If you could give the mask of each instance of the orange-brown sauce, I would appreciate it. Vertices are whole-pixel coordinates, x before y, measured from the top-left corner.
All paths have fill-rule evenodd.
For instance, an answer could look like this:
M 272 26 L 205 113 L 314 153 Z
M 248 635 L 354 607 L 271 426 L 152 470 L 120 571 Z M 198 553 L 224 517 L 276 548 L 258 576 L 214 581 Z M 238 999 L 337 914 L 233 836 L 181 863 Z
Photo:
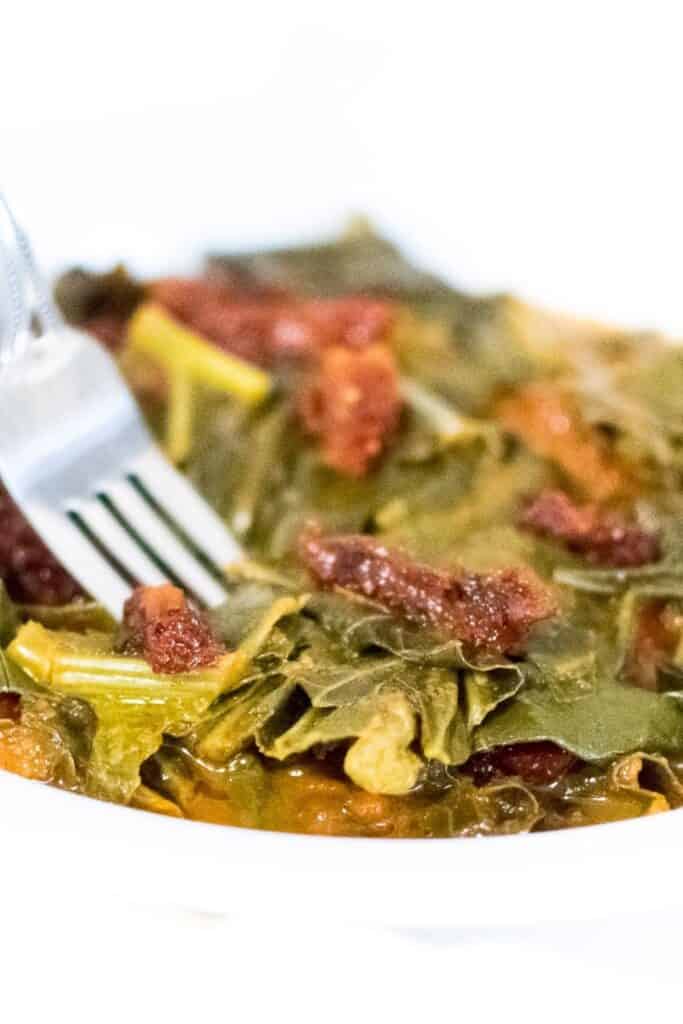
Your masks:
M 585 765 L 548 784 L 531 785 L 513 777 L 478 787 L 462 774 L 440 775 L 437 785 L 429 782 L 413 793 L 402 797 L 377 795 L 364 792 L 342 776 L 337 766 L 308 756 L 286 764 L 262 763 L 249 754 L 238 757 L 224 779 L 214 780 L 201 773 L 180 800 L 184 815 L 188 818 L 220 824 L 317 835 L 381 837 L 393 838 L 466 836 L 500 834 L 598 824 L 641 816 L 679 804 L 648 788 L 616 788 L 606 768 Z

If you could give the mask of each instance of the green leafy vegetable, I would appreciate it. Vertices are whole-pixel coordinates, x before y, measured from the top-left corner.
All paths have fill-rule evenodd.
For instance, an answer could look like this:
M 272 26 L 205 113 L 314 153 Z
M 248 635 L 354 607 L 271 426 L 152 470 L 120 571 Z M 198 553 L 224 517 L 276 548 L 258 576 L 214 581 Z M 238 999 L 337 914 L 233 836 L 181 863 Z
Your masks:
M 326 631 L 336 638 L 343 648 L 355 653 L 371 652 L 373 648 L 386 651 L 407 662 L 452 668 L 475 667 L 464 655 L 462 645 L 458 640 L 445 638 L 425 628 L 400 619 L 378 606 L 353 595 L 339 592 L 316 592 L 309 600 L 307 607 L 310 613 L 315 616 Z M 478 668 L 509 667 L 508 659 L 482 657 L 477 663 Z
M 492 711 L 502 703 L 515 695 L 523 684 L 523 677 L 520 671 L 500 670 L 494 670 L 487 672 L 476 670 L 467 671 L 464 675 L 464 679 L 467 713 L 467 726 L 470 731 L 480 725 L 488 715 Z
M 415 734 L 415 713 L 404 694 L 388 690 L 380 696 L 367 697 L 329 712 L 320 712 L 314 708 L 303 715 L 291 729 L 281 735 L 263 750 L 270 756 L 281 759 L 320 744 L 331 743 L 350 738 L 355 738 L 346 755 L 344 763 L 345 771 L 353 781 L 367 791 L 373 793 L 400 794 L 409 792 L 417 781 L 422 769 L 422 760 L 409 749 Z
M 621 759 L 612 766 L 609 773 L 609 783 L 616 791 L 624 791 L 640 800 L 643 805 L 643 813 L 648 814 L 666 810 L 671 806 L 680 806 L 683 801 L 683 786 L 666 759 L 658 755 L 636 752 Z
M 387 335 L 400 375 L 403 406 L 395 435 L 366 477 L 349 480 L 322 463 L 317 442 L 300 425 L 300 387 L 311 364 L 281 361 L 270 375 L 220 350 L 201 336 L 144 301 L 144 289 L 119 268 L 106 277 L 76 272 L 62 279 L 58 292 L 69 317 L 79 322 L 104 314 L 127 326 L 133 345 L 164 365 L 170 390 L 165 419 L 168 448 L 239 539 L 247 557 L 227 572 L 228 601 L 210 617 L 230 653 L 217 669 L 174 677 L 155 676 L 141 660 L 120 658 L 112 649 L 112 624 L 89 602 L 62 609 L 14 607 L 0 590 L 0 640 L 9 646 L 4 685 L 22 693 L 22 709 L 43 708 L 70 760 L 72 785 L 153 810 L 261 827 L 403 835 L 483 835 L 615 820 L 683 804 L 683 354 L 654 335 L 632 334 L 547 313 L 506 295 L 470 296 L 409 263 L 394 245 L 358 223 L 339 241 L 295 249 L 211 256 L 210 274 L 258 305 L 265 293 L 264 325 L 274 298 L 372 296 L 394 302 Z M 559 612 L 536 626 L 515 654 L 466 656 L 457 639 L 421 628 L 343 589 L 316 590 L 297 554 L 301 530 L 312 521 L 325 533 L 364 533 L 436 568 L 482 571 L 530 567 L 547 583 Z M 574 494 L 586 450 L 614 483 L 606 512 L 660 534 L 661 559 L 638 567 L 595 567 L 590 553 L 519 528 L 520 510 L 547 487 Z M 520 769 L 514 778 L 497 748 L 548 741 L 577 755 L 563 775 L 524 773 L 524 752 L 514 752 Z M 505 429 L 502 419 L 506 403 L 530 429 Z M 542 765 L 548 746 L 526 751 Z M 334 303 L 305 306 L 333 316 Z
M 422 684 L 417 695 L 417 702 L 421 723 L 420 746 L 426 759 L 440 762 L 446 765 L 457 766 L 466 761 L 471 752 L 469 724 L 465 720 L 459 705 L 459 686 L 451 675 L 438 670 L 430 670 L 422 677 Z
M 293 682 L 274 676 L 266 676 L 245 686 L 233 694 L 230 699 L 222 703 L 204 727 L 200 725 L 190 743 L 199 757 L 217 763 L 225 763 L 235 754 L 249 744 L 260 730 L 280 711 L 294 690 Z
M 629 751 L 640 750 L 668 755 L 680 752 L 683 746 L 683 710 L 677 700 L 668 695 L 652 693 L 636 688 L 606 682 L 600 688 L 571 702 L 563 701 L 543 687 L 525 687 L 512 702 L 494 712 L 474 734 L 474 749 L 486 749 L 503 744 L 550 740 L 588 761 L 602 761 Z
M 34 681 L 23 669 L 0 650 L 0 696 L 4 693 L 17 694 L 21 699 L 21 724 L 32 736 L 32 744 L 35 749 L 42 749 L 51 762 L 49 780 L 63 787 L 73 789 L 78 788 L 86 774 L 96 726 L 95 717 L 88 703 L 75 697 L 56 693 Z
M 227 352 L 223 352 L 199 335 L 175 320 L 153 303 L 144 303 L 134 313 L 128 328 L 131 348 L 157 360 L 164 366 L 172 370 L 183 371 L 189 378 L 219 391 L 224 391 L 249 404 L 262 401 L 267 395 L 271 386 L 271 380 L 265 372 Z
M 450 510 L 466 492 L 473 474 L 488 447 L 482 442 L 447 446 L 409 411 L 404 415 L 399 438 L 375 472 L 359 481 L 343 477 L 323 464 L 318 453 L 293 419 L 286 398 L 245 415 L 236 411 L 230 402 L 204 410 L 204 425 L 197 427 L 205 442 L 194 448 L 186 466 L 190 477 L 248 545 L 251 556 L 273 563 L 291 556 L 304 523 L 313 520 L 332 531 L 358 531 L 380 518 L 392 504 L 402 521 L 428 511 Z
M 78 600 L 66 605 L 19 605 L 17 610 L 22 620 L 35 621 L 50 629 L 63 629 L 80 632 L 89 630 L 100 631 L 110 631 L 115 628 L 116 622 L 103 607 L 94 601 Z
M 683 386 L 683 352 L 662 342 L 660 338 L 637 336 L 631 339 L 622 336 L 620 357 L 615 368 L 604 366 L 592 355 L 583 354 L 577 388 L 586 415 L 591 421 L 607 425 L 616 433 L 615 446 L 624 457 L 639 464 L 641 471 L 649 472 L 652 481 L 666 481 L 670 487 L 677 488 L 683 472 L 683 418 L 678 397 Z
M 368 294 L 377 293 L 396 295 L 406 298 L 430 297 L 434 294 L 450 294 L 450 289 L 435 277 L 412 266 L 394 245 L 374 233 L 365 222 L 356 222 L 348 233 L 339 240 L 328 243 L 262 252 L 216 255 L 209 256 L 209 268 L 215 272 L 226 272 L 230 280 L 236 272 L 261 283 L 278 286 L 295 293 L 316 296 L 334 296 L 357 292 Z
M 34 622 L 22 626 L 8 649 L 9 657 L 36 681 L 62 695 L 85 699 L 97 715 L 97 726 L 88 765 L 86 787 L 91 794 L 125 802 L 129 799 L 139 783 L 139 765 L 158 748 L 164 733 L 179 735 L 187 731 L 222 689 L 233 666 L 233 656 L 227 655 L 217 667 L 182 675 L 167 676 L 155 675 L 144 660 L 113 655 L 113 635 L 104 633 L 82 634 L 48 630 Z

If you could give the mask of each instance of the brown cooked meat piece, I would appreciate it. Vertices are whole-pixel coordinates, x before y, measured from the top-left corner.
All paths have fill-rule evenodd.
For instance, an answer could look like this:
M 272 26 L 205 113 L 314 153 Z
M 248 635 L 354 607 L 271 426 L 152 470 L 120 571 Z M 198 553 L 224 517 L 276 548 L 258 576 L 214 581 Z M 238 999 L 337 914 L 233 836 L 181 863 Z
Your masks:
M 204 615 L 189 603 L 182 590 L 169 584 L 155 587 L 138 586 L 125 604 L 123 619 L 118 647 L 123 653 L 143 656 L 155 672 L 171 674 L 187 672 L 214 664 L 226 649 L 213 632 Z
M 391 350 L 386 345 L 374 344 L 360 351 L 336 346 L 326 349 L 322 354 L 317 368 L 301 389 L 298 400 L 298 411 L 301 422 L 308 433 L 320 438 L 323 461 L 330 467 L 347 476 L 359 478 L 365 475 L 383 452 L 398 428 L 402 404 L 397 367 Z
M 532 785 L 548 784 L 559 779 L 578 764 L 578 759 L 570 752 L 549 741 L 536 741 L 501 746 L 472 755 L 461 769 L 466 774 L 471 776 L 476 785 L 484 785 L 498 778 L 515 776 Z
M 29 604 L 53 605 L 67 604 L 84 593 L 77 581 L 63 568 L 25 518 L 4 487 L 0 483 L 0 577 L 4 582 L 10 597 L 16 601 Z
M 386 338 L 396 319 L 392 302 L 360 296 L 307 300 L 280 294 L 267 293 L 262 295 L 240 292 L 219 281 L 207 279 L 166 278 L 155 282 L 149 289 L 149 297 L 164 306 L 169 312 L 223 349 L 256 364 L 269 367 L 283 360 L 312 360 L 324 348 L 334 345 L 359 348 Z
M 569 550 L 585 556 L 591 562 L 601 565 L 617 567 L 637 567 L 656 560 L 660 557 L 659 543 L 656 536 L 635 524 L 629 524 L 618 517 L 602 510 L 595 504 L 577 504 L 562 490 L 545 490 L 526 506 L 520 518 L 520 525 L 536 533 L 564 542 Z
M 415 622 L 455 637 L 471 648 L 493 652 L 517 652 L 521 650 L 530 628 L 533 624 L 554 614 L 557 608 L 549 590 L 530 568 L 510 568 L 488 573 L 474 573 L 462 569 L 446 572 L 413 561 L 400 552 L 388 548 L 374 538 L 362 535 L 324 536 L 310 528 L 301 538 L 300 555 L 317 582 L 324 587 L 342 587 L 379 603 L 387 609 Z

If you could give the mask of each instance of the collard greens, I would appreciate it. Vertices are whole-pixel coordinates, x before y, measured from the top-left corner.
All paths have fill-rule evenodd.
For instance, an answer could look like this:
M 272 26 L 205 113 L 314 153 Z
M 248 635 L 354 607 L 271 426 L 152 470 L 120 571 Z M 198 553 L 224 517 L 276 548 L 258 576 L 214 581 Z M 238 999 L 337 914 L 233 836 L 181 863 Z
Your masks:
M 389 340 L 400 381 L 401 417 L 383 453 L 364 476 L 349 477 L 329 466 L 300 414 L 300 390 L 307 375 L 303 363 L 267 364 L 268 387 L 257 405 L 195 380 L 177 448 L 185 471 L 240 539 L 247 557 L 226 571 L 228 599 L 210 618 L 227 651 L 217 664 L 185 674 L 158 676 L 142 658 L 121 655 L 114 623 L 95 605 L 82 601 L 62 608 L 14 605 L 0 587 L 0 691 L 21 697 L 21 722 L 0 716 L 0 765 L 21 742 L 20 728 L 31 727 L 47 748 L 45 778 L 77 790 L 159 811 L 264 827 L 377 835 L 470 835 L 567 826 L 650 813 L 683 803 L 683 353 L 652 333 L 636 335 L 539 311 L 507 295 L 471 297 L 410 264 L 395 246 L 358 223 L 340 241 L 263 253 L 214 254 L 208 259 L 212 282 L 223 281 L 254 304 L 363 295 L 392 301 L 394 313 Z M 534 625 L 522 645 L 503 654 L 476 647 L 351 589 L 318 586 L 303 567 L 298 538 L 312 522 L 322 535 L 364 534 L 435 570 L 480 573 L 532 568 L 552 596 L 554 615 Z M 562 491 L 584 516 L 607 516 L 608 530 L 632 523 L 659 539 L 659 557 L 644 564 L 614 564 L 559 531 L 521 528 L 520 511 L 538 494 Z M 58 297 L 75 323 L 105 316 L 123 328 L 149 291 L 120 269 L 101 276 L 73 271 L 60 282 Z M 154 427 L 165 418 L 158 370 L 124 347 L 123 363 Z M 585 475 L 590 463 L 609 469 L 609 495 Z M 554 774 L 543 771 L 560 747 L 563 768 Z M 552 415 L 530 405 L 547 397 Z

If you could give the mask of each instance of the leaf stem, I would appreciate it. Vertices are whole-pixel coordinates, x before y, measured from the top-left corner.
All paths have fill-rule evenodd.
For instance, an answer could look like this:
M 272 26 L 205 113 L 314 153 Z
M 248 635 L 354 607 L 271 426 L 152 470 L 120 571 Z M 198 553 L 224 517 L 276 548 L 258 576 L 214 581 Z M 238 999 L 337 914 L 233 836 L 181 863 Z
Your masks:
M 263 400 L 271 390 L 272 380 L 268 373 L 231 354 L 224 352 L 201 335 L 177 321 L 155 303 L 147 302 L 141 305 L 131 319 L 128 330 L 129 343 L 133 349 L 143 352 L 160 363 L 170 371 L 184 370 L 189 379 L 234 396 L 249 404 L 255 404 Z

